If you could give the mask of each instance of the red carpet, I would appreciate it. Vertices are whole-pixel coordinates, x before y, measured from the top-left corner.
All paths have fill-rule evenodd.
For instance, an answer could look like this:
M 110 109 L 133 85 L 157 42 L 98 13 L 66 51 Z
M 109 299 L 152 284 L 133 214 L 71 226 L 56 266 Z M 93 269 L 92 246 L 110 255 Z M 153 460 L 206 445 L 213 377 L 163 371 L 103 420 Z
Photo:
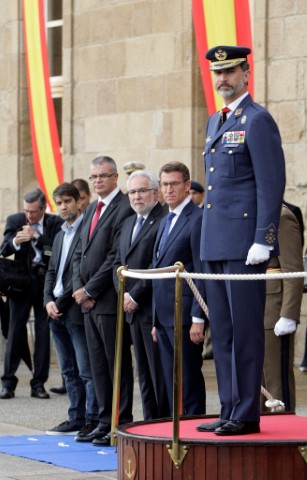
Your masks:
M 180 423 L 180 432 L 179 437 L 182 439 L 219 443 L 223 442 L 239 442 L 277 442 L 300 441 L 307 441 L 307 417 L 283 414 L 281 415 L 266 415 L 261 417 L 260 427 L 261 433 L 239 436 L 234 436 L 228 437 L 218 436 L 213 433 L 201 433 L 196 430 L 196 426 L 202 423 L 208 423 L 214 421 L 214 418 L 203 418 L 183 419 Z M 139 424 L 126 428 L 125 431 L 127 434 L 162 439 L 171 439 L 173 434 L 172 422 L 166 422 Z

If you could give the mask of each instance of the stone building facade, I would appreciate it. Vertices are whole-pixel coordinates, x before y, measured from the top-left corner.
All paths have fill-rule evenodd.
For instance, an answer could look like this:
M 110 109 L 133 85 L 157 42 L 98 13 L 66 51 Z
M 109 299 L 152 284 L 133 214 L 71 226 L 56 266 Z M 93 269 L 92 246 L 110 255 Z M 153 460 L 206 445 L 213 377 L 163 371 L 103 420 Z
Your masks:
M 207 111 L 200 76 L 193 28 L 191 0 L 63 0 L 63 42 L 62 57 L 63 79 L 62 120 L 62 147 L 65 181 L 77 177 L 88 178 L 88 162 L 98 154 L 108 154 L 118 162 L 121 186 L 125 188 L 125 176 L 121 168 L 124 163 L 133 160 L 144 163 L 147 168 L 157 173 L 162 163 L 177 159 L 187 164 L 194 179 L 203 181 L 202 152 Z M 307 96 L 307 0 L 259 0 L 252 2 L 251 14 L 254 43 L 255 77 L 255 100 L 264 105 L 272 114 L 280 127 L 287 166 L 287 184 L 286 199 L 302 208 L 306 224 L 307 200 L 307 169 L 305 165 L 307 149 L 307 128 L 306 124 Z M 1 0 L 0 30 L 0 235 L 7 215 L 22 208 L 22 193 L 36 185 L 32 158 L 25 65 L 21 0 Z

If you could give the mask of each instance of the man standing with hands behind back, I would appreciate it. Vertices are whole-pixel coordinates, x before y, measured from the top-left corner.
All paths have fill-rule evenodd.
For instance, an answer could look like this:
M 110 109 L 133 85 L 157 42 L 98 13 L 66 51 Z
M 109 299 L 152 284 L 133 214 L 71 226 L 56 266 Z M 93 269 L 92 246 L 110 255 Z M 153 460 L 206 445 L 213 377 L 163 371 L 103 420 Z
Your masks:
M 270 256 L 278 256 L 278 244 L 277 235 L 285 183 L 285 166 L 279 130 L 271 115 L 262 107 L 254 102 L 247 90 L 250 73 L 247 57 L 252 51 L 246 47 L 218 46 L 207 51 L 206 57 L 210 62 L 216 91 L 223 97 L 225 108 L 209 118 L 205 146 L 206 192 L 201 241 L 201 257 L 204 262 L 204 272 L 215 274 L 265 274 Z M 264 353 L 264 327 L 265 281 L 219 281 L 209 280 L 205 281 L 221 408 L 220 417 L 217 421 L 198 425 L 198 431 L 212 431 L 218 435 L 240 435 L 260 432 L 260 394 Z
M 115 349 L 117 318 L 117 295 L 113 282 L 113 269 L 122 225 L 125 219 L 134 213 L 129 204 L 128 198 L 121 192 L 117 185 L 118 177 L 116 163 L 111 157 L 101 156 L 92 160 L 90 167 L 90 179 L 93 184 L 94 190 L 98 196 L 98 201 L 91 203 L 86 210 L 84 217 L 80 240 L 74 256 L 73 295 L 75 300 L 82 308 L 84 315 L 86 336 L 94 385 L 99 411 L 99 423 L 96 429 L 87 434 L 80 434 L 76 437 L 76 441 L 91 442 L 97 446 L 105 446 L 110 445 Z M 133 378 L 132 362 L 129 337 L 124 334 L 122 355 L 121 398 L 119 416 L 119 423 L 128 423 L 132 421 Z

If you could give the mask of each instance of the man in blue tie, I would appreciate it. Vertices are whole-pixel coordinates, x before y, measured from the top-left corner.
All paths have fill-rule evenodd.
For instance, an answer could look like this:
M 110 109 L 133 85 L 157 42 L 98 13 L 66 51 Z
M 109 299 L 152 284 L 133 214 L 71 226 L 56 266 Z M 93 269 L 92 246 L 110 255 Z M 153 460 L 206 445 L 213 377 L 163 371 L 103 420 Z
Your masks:
M 200 237 L 202 217 L 202 211 L 192 201 L 189 196 L 191 186 L 189 169 L 182 163 L 176 161 L 165 164 L 159 172 L 160 184 L 165 200 L 169 207 L 169 213 L 161 222 L 153 252 L 153 268 L 159 268 L 173 265 L 178 261 L 182 262 L 187 272 L 201 272 L 200 250 Z M 204 330 L 206 317 L 187 283 L 183 282 L 182 327 L 183 377 L 183 415 L 205 414 L 206 405 L 205 384 L 201 369 L 202 365 L 202 353 L 204 337 Z M 157 342 L 163 367 L 162 371 L 166 385 L 169 408 L 172 413 L 173 401 L 173 375 L 175 282 L 173 278 L 163 280 L 153 280 L 153 338 Z M 204 296 L 204 282 L 197 282 L 202 295 Z
M 157 344 L 153 342 L 151 335 L 152 323 L 152 287 L 151 282 L 138 279 L 127 278 L 125 284 L 124 305 L 125 319 L 130 328 L 131 336 L 133 342 L 142 402 L 143 415 L 145 420 L 166 417 L 170 414 L 167 406 L 164 383 L 161 379 L 161 373 L 162 369 Z M 117 268 L 125 264 L 129 269 L 146 269 L 151 267 L 153 249 L 160 221 L 164 214 L 162 206 L 158 201 L 159 189 L 158 179 L 150 172 L 143 170 L 133 172 L 128 178 L 127 185 L 127 191 L 131 206 L 136 214 L 128 217 L 122 227 L 113 276 L 116 289 L 118 289 Z

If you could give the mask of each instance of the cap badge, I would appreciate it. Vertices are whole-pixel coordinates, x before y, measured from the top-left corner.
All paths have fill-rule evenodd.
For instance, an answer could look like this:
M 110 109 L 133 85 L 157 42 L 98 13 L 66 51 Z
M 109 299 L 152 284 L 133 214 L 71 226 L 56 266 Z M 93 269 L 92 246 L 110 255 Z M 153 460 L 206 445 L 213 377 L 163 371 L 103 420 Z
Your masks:
M 215 58 L 219 61 L 223 61 L 227 59 L 227 52 L 225 50 L 219 49 L 215 52 Z

